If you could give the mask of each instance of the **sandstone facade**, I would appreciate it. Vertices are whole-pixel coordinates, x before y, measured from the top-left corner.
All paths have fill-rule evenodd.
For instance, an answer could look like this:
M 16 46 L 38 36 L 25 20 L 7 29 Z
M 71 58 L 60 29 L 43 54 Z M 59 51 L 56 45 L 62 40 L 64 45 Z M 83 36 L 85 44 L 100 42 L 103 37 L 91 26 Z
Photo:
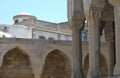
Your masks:
M 55 41 L 40 39 L 9 39 L 1 38 L 0 41 L 0 78 L 29 78 L 47 78 L 51 77 L 56 78 L 62 78 L 60 77 L 67 78 L 74 78 L 73 75 L 73 54 L 72 45 L 71 41 L 61 41 L 59 40 Z M 101 47 L 102 72 L 106 75 L 108 74 L 108 57 L 109 49 L 108 44 L 100 43 L 102 44 Z M 83 56 L 83 61 L 82 59 L 83 64 L 84 76 L 86 77 L 88 70 L 89 62 L 89 58 L 88 43 L 84 42 L 86 43 L 83 42 Z

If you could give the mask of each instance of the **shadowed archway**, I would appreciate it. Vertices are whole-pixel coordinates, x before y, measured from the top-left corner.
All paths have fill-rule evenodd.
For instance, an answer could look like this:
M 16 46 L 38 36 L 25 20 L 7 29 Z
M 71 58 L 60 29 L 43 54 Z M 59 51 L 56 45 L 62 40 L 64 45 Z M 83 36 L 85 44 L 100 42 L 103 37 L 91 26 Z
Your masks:
M 34 78 L 33 73 L 31 66 L 30 60 L 28 55 L 23 51 L 20 49 L 16 47 L 16 48 L 13 49 L 8 51 L 3 58 L 3 60 L 0 73 L 1 73 L 0 76 L 0 78 Z
M 100 60 L 101 58 L 100 62 L 101 60 L 101 67 L 103 76 L 107 76 L 108 74 L 107 66 L 107 62 L 103 55 L 100 55 Z M 87 77 L 89 66 L 89 54 L 85 57 L 84 62 L 83 72 L 84 74 L 84 78 L 88 78 Z
M 65 56 L 62 52 L 58 50 L 55 50 L 53 51 L 47 55 L 45 62 L 45 63 L 42 74 L 41 78 L 71 78 L 71 67 L 69 59 L 68 60 L 67 56 Z

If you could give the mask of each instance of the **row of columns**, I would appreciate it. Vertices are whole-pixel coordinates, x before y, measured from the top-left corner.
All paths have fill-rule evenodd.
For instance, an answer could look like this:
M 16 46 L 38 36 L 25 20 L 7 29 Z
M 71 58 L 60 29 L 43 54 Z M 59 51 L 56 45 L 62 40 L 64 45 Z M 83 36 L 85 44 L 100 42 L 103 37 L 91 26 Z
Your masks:
M 103 7 L 97 7 L 93 6 L 91 7 L 90 7 L 87 15 L 86 16 L 86 17 L 88 21 L 88 25 L 89 29 L 88 27 L 89 35 L 89 69 L 87 78 L 98 78 L 102 76 L 101 68 L 100 65 L 101 65 L 100 62 L 100 33 L 99 28 L 100 24 L 99 24 L 101 16 L 102 10 L 105 8 Z M 81 32 L 83 28 L 83 25 L 84 19 L 79 18 L 75 17 L 72 17 L 72 19 L 70 21 L 72 27 L 73 43 L 73 75 L 74 77 L 72 78 L 85 78 L 83 77 L 82 62 L 82 47 L 81 43 L 82 45 L 81 38 Z M 109 58 L 108 70 L 108 74 L 110 77 L 113 73 L 113 69 L 114 71 L 114 75 L 120 75 L 120 56 L 119 58 L 120 54 L 120 47 L 119 49 L 120 43 L 120 35 L 119 37 L 120 31 L 119 33 L 120 29 L 120 0 L 109 0 L 110 3 L 114 6 L 115 22 L 115 31 L 116 51 L 115 55 L 116 53 L 116 61 L 115 68 L 112 67 L 114 67 L 114 63 L 113 63 L 114 61 L 112 57 L 114 57 L 114 53 L 113 53 L 114 51 L 113 46 L 114 48 L 113 44 L 114 46 L 114 40 L 107 40 L 108 44 L 109 44 L 109 48 L 112 48 L 109 51 L 109 55 L 108 59 Z M 78 5 L 80 4 L 75 4 Z M 85 14 L 80 14 L 83 15 Z M 83 8 L 82 6 L 81 8 Z

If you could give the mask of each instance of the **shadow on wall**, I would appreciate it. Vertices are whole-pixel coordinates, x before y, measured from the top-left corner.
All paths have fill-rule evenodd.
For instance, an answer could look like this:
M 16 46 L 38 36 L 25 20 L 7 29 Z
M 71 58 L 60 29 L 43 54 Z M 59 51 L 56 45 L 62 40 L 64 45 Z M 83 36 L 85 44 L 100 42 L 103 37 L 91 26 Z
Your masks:
M 108 74 L 107 66 L 107 62 L 103 55 L 100 55 L 101 67 L 103 76 L 107 76 Z M 89 54 L 85 57 L 84 62 L 83 72 L 84 74 L 84 78 L 87 78 L 87 75 L 89 67 Z
M 66 57 L 68 56 L 65 56 L 62 52 L 58 50 L 55 50 L 53 51 L 47 55 L 45 62 L 45 63 L 42 74 L 41 78 L 71 78 L 71 69 L 70 60 Z
M 14 48 L 8 51 L 3 58 L 3 60 L 0 73 L 0 78 L 34 78 L 33 72 L 30 61 L 29 56 L 24 52 L 20 49 L 16 47 L 17 48 Z

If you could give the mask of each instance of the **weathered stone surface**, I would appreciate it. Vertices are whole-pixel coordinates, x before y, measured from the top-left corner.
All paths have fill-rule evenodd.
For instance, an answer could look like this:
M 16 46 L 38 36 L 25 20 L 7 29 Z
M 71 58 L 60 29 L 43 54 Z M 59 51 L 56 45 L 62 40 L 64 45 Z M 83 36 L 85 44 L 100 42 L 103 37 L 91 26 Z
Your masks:
M 20 39 L 7 39 L 1 38 L 3 39 L 0 39 L 0 73 L 1 78 L 5 78 L 5 76 L 8 76 L 8 78 L 12 77 L 13 78 L 17 76 L 23 77 L 24 78 L 28 78 L 28 76 L 35 78 L 41 78 L 43 73 L 43 71 L 47 72 L 47 69 L 50 68 L 51 68 L 49 72 L 50 72 L 49 75 L 55 68 L 56 72 L 57 70 L 64 71 L 64 73 L 66 73 L 69 75 L 64 75 L 64 74 L 59 72 L 58 74 L 62 74 L 62 77 L 69 78 L 74 78 L 73 75 L 73 55 L 72 42 L 60 41 L 56 41 L 52 42 L 48 40 L 38 40 Z M 108 49 L 107 44 L 102 44 L 101 47 L 102 48 L 101 52 L 104 58 L 105 58 L 104 62 L 106 63 L 107 59 Z M 83 50 L 82 59 L 83 57 L 82 61 L 84 61 L 86 57 L 87 54 L 88 56 L 88 43 L 83 43 L 82 46 L 82 52 Z M 9 75 L 9 74 L 6 75 L 7 71 L 8 73 L 7 69 L 10 70 L 14 70 L 16 68 L 16 71 L 20 73 L 19 69 L 18 71 L 17 68 L 18 68 L 22 71 L 26 71 L 21 73 L 24 73 L 22 74 L 17 74 L 15 75 L 14 71 L 11 71 L 12 74 Z M 17 59 L 14 59 L 13 58 L 15 58 L 16 54 L 20 54 L 19 57 L 17 55 Z M 9 67 L 8 63 L 10 63 L 12 67 L 13 65 L 14 67 L 15 68 Z M 5 67 L 5 69 L 7 65 L 8 66 L 6 70 L 2 70 L 3 68 L 1 67 Z M 16 67 L 17 66 L 15 65 L 19 65 L 23 67 Z M 51 65 L 51 63 L 56 63 L 57 61 L 57 64 L 55 64 Z M 88 64 L 86 62 L 82 64 L 84 65 Z M 45 70 L 44 67 L 47 67 L 46 65 L 49 65 Z M 57 75 L 57 73 L 53 73 L 53 75 Z M 10 58 L 13 60 L 8 60 L 10 56 Z M 55 57 L 55 56 L 57 52 L 57 57 Z M 29 71 L 29 72 L 27 75 L 26 73 Z M 17 60 L 21 60 L 22 61 L 17 61 Z M 65 64 L 65 68 L 64 70 L 64 66 Z M 49 59 L 48 60 L 48 61 L 45 60 Z M 5 64 L 2 63 L 5 62 Z M 59 78 L 57 77 L 56 77 L 54 78 Z M 7 57 L 6 55 L 7 53 Z M 25 59 L 24 57 L 25 55 Z M 105 67 L 104 65 L 103 67 Z M 85 70 L 84 68 L 83 70 Z M 61 77 L 60 75 L 59 77 Z M 52 61 L 49 61 L 50 60 Z M 22 64 L 23 63 L 25 64 Z M 56 67 L 57 66 L 59 67 Z

